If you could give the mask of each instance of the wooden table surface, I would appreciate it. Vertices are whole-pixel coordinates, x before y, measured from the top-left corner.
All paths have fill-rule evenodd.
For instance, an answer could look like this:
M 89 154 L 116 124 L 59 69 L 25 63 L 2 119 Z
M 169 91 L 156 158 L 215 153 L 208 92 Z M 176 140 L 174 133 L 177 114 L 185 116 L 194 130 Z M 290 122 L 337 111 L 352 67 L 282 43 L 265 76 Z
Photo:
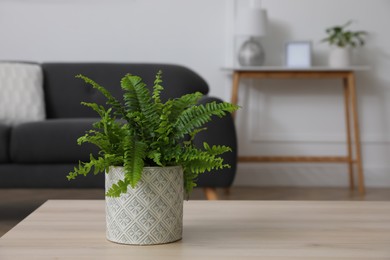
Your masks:
M 326 202 L 274 201 L 186 201 L 184 205 L 184 229 L 183 240 L 170 244 L 154 246 L 130 246 L 116 244 L 105 240 L 105 225 L 104 200 L 50 200 L 42 206 L 0 239 L 0 260 L 15 259 L 148 259 L 390 259 L 390 202 Z

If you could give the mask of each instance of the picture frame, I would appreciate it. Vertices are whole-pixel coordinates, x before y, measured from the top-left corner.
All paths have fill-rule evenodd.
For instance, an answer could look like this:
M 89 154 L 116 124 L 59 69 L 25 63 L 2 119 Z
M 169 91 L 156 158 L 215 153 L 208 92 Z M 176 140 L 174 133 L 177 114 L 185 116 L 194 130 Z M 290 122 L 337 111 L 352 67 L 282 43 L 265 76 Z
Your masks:
M 312 63 L 312 43 L 309 41 L 290 41 L 285 44 L 285 66 L 288 67 L 302 68 L 311 67 Z

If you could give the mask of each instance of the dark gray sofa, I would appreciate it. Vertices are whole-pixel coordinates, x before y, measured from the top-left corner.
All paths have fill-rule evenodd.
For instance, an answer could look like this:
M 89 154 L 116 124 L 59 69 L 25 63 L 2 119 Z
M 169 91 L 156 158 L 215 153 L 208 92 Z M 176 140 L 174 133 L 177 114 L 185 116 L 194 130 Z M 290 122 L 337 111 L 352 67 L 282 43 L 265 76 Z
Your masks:
M 90 151 L 96 153 L 97 149 L 93 145 L 85 144 L 79 147 L 76 143 L 76 139 L 85 133 L 97 119 L 95 112 L 81 105 L 80 101 L 105 103 L 105 99 L 102 95 L 79 79 L 74 78 L 78 74 L 82 74 L 91 78 L 108 89 L 117 97 L 121 97 L 120 79 L 127 73 L 138 75 L 142 77 L 148 86 L 152 86 L 156 72 L 162 70 L 165 90 L 162 94 L 162 99 L 174 98 L 192 92 L 199 91 L 206 95 L 209 90 L 206 81 L 193 71 L 182 66 L 162 64 L 87 63 L 43 63 L 45 104 L 47 119 L 43 121 L 20 124 L 12 127 L 0 124 L 0 188 L 69 188 L 82 187 L 89 188 L 104 187 L 104 175 L 81 177 L 75 181 L 67 181 L 66 176 L 80 160 L 88 160 Z M 208 131 L 200 133 L 195 141 L 200 145 L 205 141 L 211 144 L 224 144 L 233 148 L 233 152 L 224 155 L 224 160 L 233 167 L 201 175 L 198 181 L 198 187 L 229 187 L 234 179 L 237 161 L 237 148 L 235 128 L 231 115 L 221 119 L 217 118 L 207 125 Z M 200 102 L 205 103 L 219 99 L 206 96 Z

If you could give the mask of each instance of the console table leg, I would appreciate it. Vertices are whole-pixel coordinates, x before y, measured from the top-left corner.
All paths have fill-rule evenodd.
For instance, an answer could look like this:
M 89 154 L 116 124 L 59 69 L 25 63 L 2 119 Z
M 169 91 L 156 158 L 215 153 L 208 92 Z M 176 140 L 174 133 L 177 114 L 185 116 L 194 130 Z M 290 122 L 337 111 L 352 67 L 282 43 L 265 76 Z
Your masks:
M 348 164 L 349 176 L 349 181 L 350 189 L 354 191 L 354 181 L 353 162 L 352 147 L 351 136 L 350 115 L 350 92 L 348 87 L 348 83 L 347 79 L 343 79 L 344 96 L 345 110 L 346 129 L 347 143 Z
M 240 73 L 238 72 L 234 72 L 233 79 L 232 94 L 231 99 L 231 103 L 237 105 L 238 103 L 238 92 L 240 77 Z M 233 119 L 235 116 L 236 112 L 233 112 Z
M 355 78 L 353 73 L 348 74 L 348 85 L 351 96 L 352 114 L 353 117 L 354 131 L 355 146 L 356 152 L 356 160 L 358 176 L 358 185 L 359 193 L 362 195 L 366 194 L 365 193 L 365 189 L 362 162 L 361 150 L 360 135 L 358 118 L 357 101 L 356 89 L 355 82 Z
M 207 199 L 208 200 L 218 200 L 218 196 L 216 190 L 216 188 L 206 187 L 205 189 L 204 187 L 204 192 Z

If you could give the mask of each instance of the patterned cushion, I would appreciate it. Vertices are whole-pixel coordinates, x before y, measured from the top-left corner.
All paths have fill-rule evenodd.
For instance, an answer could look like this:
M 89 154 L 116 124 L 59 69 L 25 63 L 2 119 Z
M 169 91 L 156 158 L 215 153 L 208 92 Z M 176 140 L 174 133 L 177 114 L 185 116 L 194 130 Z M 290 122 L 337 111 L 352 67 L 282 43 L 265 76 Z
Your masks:
M 43 88 L 43 76 L 41 67 L 36 64 L 8 63 L 0 63 L 0 123 L 8 125 L 13 125 L 26 122 L 42 120 L 45 119 L 45 110 Z

